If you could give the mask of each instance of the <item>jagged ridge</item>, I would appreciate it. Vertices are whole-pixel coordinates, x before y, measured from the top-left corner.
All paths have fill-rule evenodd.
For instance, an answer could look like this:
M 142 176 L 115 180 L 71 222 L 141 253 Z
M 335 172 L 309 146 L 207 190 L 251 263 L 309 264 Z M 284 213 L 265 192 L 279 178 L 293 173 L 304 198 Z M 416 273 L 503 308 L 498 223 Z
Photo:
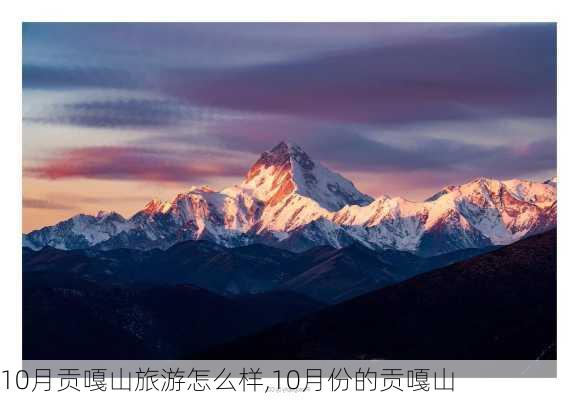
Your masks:
M 302 252 L 314 246 L 327 245 L 339 248 L 356 243 L 375 249 L 393 249 L 409 251 L 424 255 L 434 255 L 466 248 L 476 248 L 508 244 L 527 236 L 542 232 L 556 226 L 556 178 L 540 183 L 517 179 L 504 181 L 486 178 L 479 178 L 459 186 L 448 186 L 422 203 L 385 196 L 375 199 L 358 191 L 352 182 L 312 160 L 300 147 L 282 142 L 261 156 L 248 172 L 242 183 L 218 192 L 206 186 L 191 188 L 188 192 L 179 194 L 170 202 L 153 200 L 128 220 L 113 212 L 99 212 L 96 216 L 78 215 L 55 225 L 23 235 L 23 246 L 35 249 L 47 246 L 63 249 L 76 249 L 92 247 L 107 249 L 126 247 L 140 249 L 165 248 L 182 241 L 204 239 L 230 248 L 258 242 Z

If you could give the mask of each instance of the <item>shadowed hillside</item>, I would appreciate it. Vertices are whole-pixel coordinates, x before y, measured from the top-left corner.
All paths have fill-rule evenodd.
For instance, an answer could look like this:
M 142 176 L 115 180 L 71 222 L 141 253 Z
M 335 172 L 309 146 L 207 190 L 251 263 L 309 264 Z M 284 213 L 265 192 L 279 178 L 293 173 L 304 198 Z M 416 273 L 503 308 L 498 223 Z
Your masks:
M 210 359 L 503 359 L 555 358 L 556 324 L 556 231 L 553 230 L 483 255 L 417 276 L 407 281 L 375 291 L 310 315 L 300 320 L 281 324 L 255 336 L 239 339 L 225 346 L 220 346 L 199 357 Z

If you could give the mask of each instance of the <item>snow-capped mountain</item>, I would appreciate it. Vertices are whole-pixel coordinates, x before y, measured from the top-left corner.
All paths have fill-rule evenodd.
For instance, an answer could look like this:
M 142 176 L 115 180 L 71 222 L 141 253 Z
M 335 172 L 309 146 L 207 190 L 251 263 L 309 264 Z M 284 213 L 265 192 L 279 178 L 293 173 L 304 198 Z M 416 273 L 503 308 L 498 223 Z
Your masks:
M 356 242 L 374 249 L 396 249 L 431 255 L 467 248 L 478 248 L 512 243 L 526 236 L 544 231 L 556 226 L 556 177 L 541 184 L 522 179 L 502 181 L 485 178 L 479 178 L 459 186 L 449 186 L 422 202 L 413 202 L 397 197 L 384 196 L 374 199 L 358 191 L 352 182 L 312 160 L 300 147 L 282 142 L 268 152 L 263 153 L 240 184 L 218 191 L 205 186 L 191 188 L 188 192 L 179 194 L 171 201 L 153 200 L 128 220 L 116 213 L 99 212 L 96 216 L 78 215 L 54 225 L 23 235 L 23 246 L 35 249 L 48 246 L 64 249 L 93 248 L 109 249 L 123 247 L 144 249 L 165 248 L 185 240 L 209 240 L 229 248 L 258 242 L 298 251 L 321 245 L 328 245 L 339 248 Z
M 557 185 L 557 177 L 556 176 L 542 183 L 549 184 L 550 184 L 550 185 L 555 187 L 556 189 Z
M 357 190 L 353 183 L 323 166 L 313 162 L 310 158 L 300 147 L 282 142 L 268 152 L 263 153 L 257 162 L 252 166 L 241 184 L 221 191 L 224 195 L 239 199 L 244 205 L 252 207 L 259 213 L 258 217 L 253 219 L 252 231 L 256 233 L 271 233 L 279 237 L 284 237 L 286 233 L 321 217 L 325 217 L 347 205 L 369 205 L 373 199 Z
M 289 197 L 298 195 L 313 200 L 326 210 L 336 211 L 347 205 L 367 205 L 373 200 L 371 197 L 359 192 L 349 180 L 319 164 L 314 163 L 308 155 L 298 146 L 282 142 L 268 152 L 264 152 L 259 159 L 249 170 L 242 184 L 225 190 L 226 193 L 232 193 L 243 190 L 270 207 L 285 201 Z
M 411 202 L 401 198 L 381 198 L 366 207 L 349 206 L 335 213 L 332 221 L 345 228 L 349 235 L 371 247 L 385 248 L 389 247 L 417 252 L 423 254 L 436 254 L 466 248 L 473 248 L 508 244 L 518 240 L 530 233 L 537 233 L 556 226 L 556 189 L 549 185 L 522 180 L 501 181 L 485 178 L 479 178 L 462 185 L 447 187 L 424 202 Z M 551 207 L 555 207 L 554 218 L 553 213 Z

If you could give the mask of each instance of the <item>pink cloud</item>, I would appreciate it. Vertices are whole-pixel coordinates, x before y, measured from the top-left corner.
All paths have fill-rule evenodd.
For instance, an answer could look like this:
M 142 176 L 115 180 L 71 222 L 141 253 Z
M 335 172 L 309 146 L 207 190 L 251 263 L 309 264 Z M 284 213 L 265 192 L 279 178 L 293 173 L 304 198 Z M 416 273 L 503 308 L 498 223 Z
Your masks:
M 237 165 L 233 159 L 226 159 L 223 153 L 220 158 L 215 154 L 200 151 L 192 152 L 185 152 L 150 149 L 134 147 L 96 146 L 69 150 L 62 152 L 57 156 L 46 161 L 39 166 L 26 168 L 24 172 L 29 176 L 48 179 L 82 178 L 95 179 L 128 180 L 135 180 L 161 182 L 190 182 L 196 179 L 237 176 L 242 176 L 248 166 Z

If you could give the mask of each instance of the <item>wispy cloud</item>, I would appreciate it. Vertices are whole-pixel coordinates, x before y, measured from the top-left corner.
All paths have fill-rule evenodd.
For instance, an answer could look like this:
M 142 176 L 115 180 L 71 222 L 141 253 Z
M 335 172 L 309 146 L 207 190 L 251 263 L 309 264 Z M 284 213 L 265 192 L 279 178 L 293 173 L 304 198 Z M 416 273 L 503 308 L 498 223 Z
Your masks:
M 22 81 L 23 89 L 61 89 L 97 88 L 126 89 L 135 88 L 141 86 L 135 76 L 128 71 L 106 67 L 70 66 L 34 65 L 24 64 L 22 70 Z
M 237 165 L 234 160 L 216 159 L 210 151 L 186 152 L 188 153 L 164 150 L 158 150 L 133 147 L 97 146 L 67 150 L 46 161 L 39 166 L 25 168 L 25 175 L 42 178 L 51 179 L 77 178 L 123 180 L 136 180 L 156 182 L 184 182 L 189 183 L 193 181 L 227 176 L 242 176 L 245 171 L 245 166 Z
M 196 103 L 232 109 L 278 114 L 286 114 L 332 121 L 384 124 L 398 124 L 407 122 L 491 118 L 508 115 L 555 115 L 555 31 L 553 25 L 517 25 L 484 31 L 466 40 L 462 38 L 424 38 L 419 42 L 401 45 L 397 44 L 348 50 L 280 63 L 253 66 L 221 71 L 202 80 L 197 79 L 195 72 L 184 69 L 172 71 L 165 78 L 163 91 Z
M 54 202 L 47 200 L 43 199 L 29 198 L 23 198 L 23 208 L 34 209 L 58 210 L 66 210 L 75 209 L 71 206 L 63 203 Z
M 58 105 L 39 115 L 29 116 L 24 116 L 24 121 L 29 122 L 71 125 L 84 127 L 109 128 L 157 128 L 177 125 L 200 117 L 199 109 L 175 101 L 159 99 L 120 98 L 109 100 L 80 101 L 73 103 Z
M 23 88 L 111 88 L 147 90 L 160 96 L 174 97 L 189 102 L 193 105 L 252 112 L 287 115 L 331 121 L 365 123 L 382 125 L 458 119 L 474 120 L 504 116 L 555 116 L 556 37 L 554 24 L 522 24 L 478 26 L 469 29 L 463 24 L 431 24 L 430 30 L 446 35 L 428 35 L 428 25 L 418 28 L 413 36 L 405 25 L 394 24 L 388 28 L 390 35 L 399 40 L 376 40 L 371 27 L 350 27 L 366 34 L 367 42 L 356 47 L 337 48 L 331 44 L 321 45 L 301 56 L 247 65 L 234 63 L 209 67 L 200 62 L 190 60 L 192 53 L 201 60 L 204 53 L 192 51 L 196 42 L 177 42 L 168 47 L 179 56 L 145 69 L 148 59 L 136 53 L 123 67 L 112 61 L 110 65 L 87 66 L 25 64 L 23 68 Z M 159 102 L 143 104 L 152 113 L 164 113 L 166 104 Z M 258 35 L 250 35 L 244 45 L 264 50 Z M 75 110 L 81 115 L 67 119 L 73 123 L 82 118 L 86 110 L 86 103 Z M 215 33 L 215 42 L 228 37 L 228 27 L 224 25 L 222 34 Z M 203 37 L 207 33 L 192 26 L 188 35 Z M 336 32 L 331 25 L 326 32 L 322 23 L 319 33 L 322 37 L 329 32 Z M 128 32 L 144 33 L 143 28 L 127 27 Z M 374 27 L 381 38 L 382 28 Z M 161 54 L 168 49 L 156 48 Z M 113 50 L 116 43 L 107 43 Z M 130 71 L 125 68 L 135 62 Z M 231 47 L 231 41 L 222 44 Z M 296 35 L 296 29 L 288 29 Z M 151 123 L 163 122 L 155 119 Z M 291 46 L 285 50 L 291 53 Z
M 27 107 L 24 121 L 53 125 L 48 129 L 37 129 L 39 138 L 26 137 L 28 146 L 36 140 L 46 149 L 25 160 L 26 175 L 48 179 L 84 178 L 165 182 L 186 182 L 244 175 L 251 159 L 284 139 L 299 144 L 316 159 L 342 172 L 391 176 L 405 173 L 417 187 L 446 178 L 456 181 L 478 175 L 505 177 L 535 174 L 556 168 L 556 24 L 362 24 L 24 24 L 23 85 L 27 98 L 42 98 L 36 107 Z M 47 135 L 59 133 L 58 126 L 73 127 L 75 149 L 48 154 Z M 97 132 L 107 132 L 113 146 L 95 146 Z

